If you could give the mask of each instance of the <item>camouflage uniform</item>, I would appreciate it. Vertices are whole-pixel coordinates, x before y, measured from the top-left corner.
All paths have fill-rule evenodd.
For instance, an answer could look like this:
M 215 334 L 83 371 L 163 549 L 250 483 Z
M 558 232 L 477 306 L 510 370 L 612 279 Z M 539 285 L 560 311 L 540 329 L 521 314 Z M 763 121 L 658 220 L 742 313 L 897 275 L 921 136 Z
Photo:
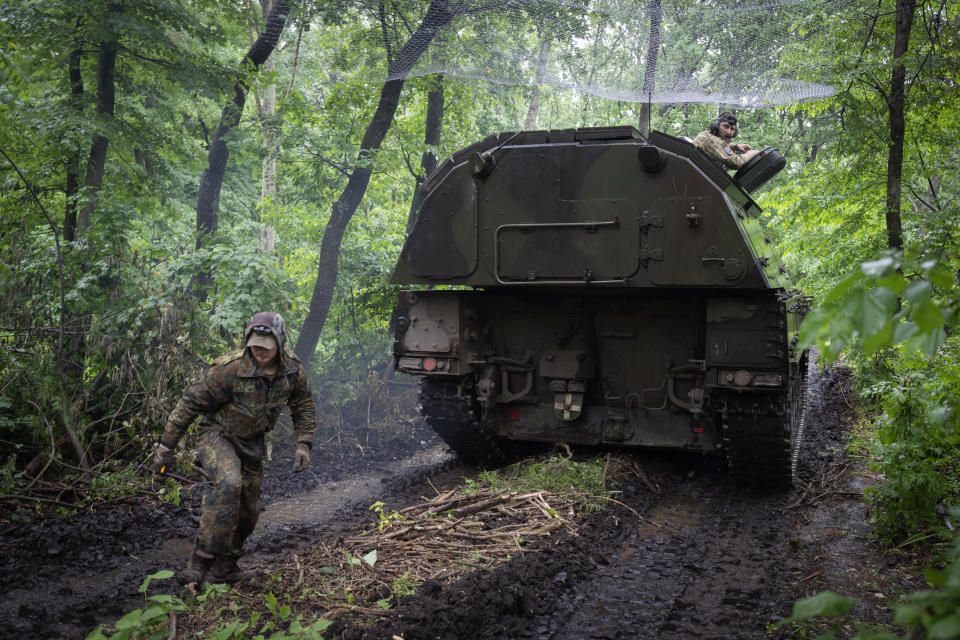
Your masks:
M 693 141 L 693 145 L 701 149 L 707 156 L 727 169 L 740 169 L 747 161 L 744 155 L 738 154 L 731 149 L 728 142 L 715 135 L 711 134 L 709 130 L 705 130 L 696 136 Z
M 315 426 L 315 410 L 305 370 L 298 358 L 284 350 L 285 334 L 282 318 L 276 314 L 257 314 L 245 330 L 244 341 L 245 345 L 254 327 L 267 321 L 263 316 L 276 317 L 279 348 L 278 369 L 272 380 L 260 371 L 247 348 L 220 357 L 184 395 L 168 418 L 161 444 L 172 450 L 196 417 L 200 416 L 198 444 L 201 465 L 211 478 L 214 485 L 204 499 L 196 548 L 209 554 L 239 556 L 244 541 L 253 531 L 259 516 L 265 434 L 274 427 L 285 404 L 290 407 L 297 444 L 311 447 Z

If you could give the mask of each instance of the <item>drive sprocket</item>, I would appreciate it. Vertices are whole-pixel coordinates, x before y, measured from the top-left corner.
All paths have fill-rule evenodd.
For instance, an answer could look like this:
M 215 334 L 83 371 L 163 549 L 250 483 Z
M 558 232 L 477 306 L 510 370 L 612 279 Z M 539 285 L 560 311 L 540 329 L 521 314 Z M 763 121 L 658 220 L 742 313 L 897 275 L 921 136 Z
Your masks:
M 483 429 L 480 418 L 480 408 L 475 395 L 473 377 L 447 380 L 427 377 L 421 377 L 419 395 L 421 412 L 427 423 L 450 448 L 466 463 L 484 466 L 497 466 L 513 460 L 514 454 L 509 441 L 503 441 Z
M 730 473 L 736 483 L 742 486 L 764 490 L 790 489 L 796 476 L 806 414 L 808 354 L 804 353 L 798 361 L 791 366 L 789 386 L 783 391 L 752 391 L 724 394 L 721 399 L 720 415 L 722 440 Z

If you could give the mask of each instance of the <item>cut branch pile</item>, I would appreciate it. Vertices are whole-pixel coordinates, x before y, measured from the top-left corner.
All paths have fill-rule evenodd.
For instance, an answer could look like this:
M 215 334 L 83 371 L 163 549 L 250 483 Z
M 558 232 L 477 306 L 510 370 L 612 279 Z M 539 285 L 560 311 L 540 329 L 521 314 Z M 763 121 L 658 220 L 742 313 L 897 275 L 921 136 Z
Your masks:
M 362 607 L 335 603 L 351 594 L 354 601 L 374 603 L 390 596 L 399 584 L 417 585 L 429 580 L 448 583 L 473 570 L 493 568 L 522 553 L 526 544 L 570 526 L 577 497 L 538 491 L 520 493 L 508 491 L 466 494 L 452 490 L 425 502 L 391 513 L 382 512 L 378 526 L 372 530 L 338 541 L 336 545 L 317 544 L 302 561 L 296 576 L 285 573 L 285 582 L 310 589 L 318 589 L 331 606 L 323 617 L 330 618 Z
M 373 617 L 387 614 L 398 596 L 410 595 L 417 586 L 431 579 L 445 585 L 472 571 L 492 569 L 523 553 L 530 543 L 559 532 L 573 530 L 574 507 L 585 495 L 578 493 L 553 493 L 541 490 L 526 492 L 510 491 L 467 493 L 455 489 L 399 511 L 381 511 L 379 520 L 371 530 L 335 541 L 316 544 L 303 555 L 294 555 L 278 566 L 265 587 L 274 593 L 285 592 L 291 597 L 284 602 L 305 619 L 333 619 L 346 616 Z M 243 588 L 233 596 L 248 611 L 265 609 L 262 595 Z M 191 625 L 209 630 L 216 627 L 217 621 L 211 612 L 209 619 L 203 614 L 192 616 Z
M 385 515 L 377 531 L 345 539 L 346 550 L 359 557 L 376 549 L 377 561 L 374 568 L 381 578 L 397 579 L 406 574 L 418 582 L 430 579 L 445 582 L 460 575 L 470 568 L 488 569 L 501 564 L 514 554 L 523 552 L 523 543 L 548 535 L 571 523 L 559 514 L 564 511 L 571 515 L 575 500 L 543 491 L 526 493 L 506 492 L 456 495 L 451 491 L 432 500 L 400 511 L 395 519 Z

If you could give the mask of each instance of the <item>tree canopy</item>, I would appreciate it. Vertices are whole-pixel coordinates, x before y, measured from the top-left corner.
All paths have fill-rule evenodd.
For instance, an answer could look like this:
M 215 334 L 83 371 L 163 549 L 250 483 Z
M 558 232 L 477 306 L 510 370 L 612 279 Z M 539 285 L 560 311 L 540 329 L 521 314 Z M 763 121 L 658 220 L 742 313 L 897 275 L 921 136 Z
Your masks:
M 765 224 L 817 306 L 803 332 L 832 359 L 850 353 L 882 369 L 885 381 L 956 357 L 958 245 L 957 116 L 960 111 L 960 5 L 956 2 L 784 0 L 539 2 L 496 0 L 269 0 L 238 2 L 150 0 L 0 0 L 0 291 L 0 446 L 34 474 L 52 451 L 86 467 L 131 439 L 145 451 L 186 380 L 202 364 L 237 342 L 242 325 L 256 310 L 273 309 L 285 315 L 301 358 L 310 363 L 315 390 L 330 403 L 346 401 L 372 371 L 389 366 L 391 308 L 397 292 L 387 281 L 412 216 L 416 188 L 437 160 L 492 133 L 522 129 L 629 124 L 692 137 L 723 107 L 737 108 L 744 141 L 781 148 L 789 164 L 762 196 Z

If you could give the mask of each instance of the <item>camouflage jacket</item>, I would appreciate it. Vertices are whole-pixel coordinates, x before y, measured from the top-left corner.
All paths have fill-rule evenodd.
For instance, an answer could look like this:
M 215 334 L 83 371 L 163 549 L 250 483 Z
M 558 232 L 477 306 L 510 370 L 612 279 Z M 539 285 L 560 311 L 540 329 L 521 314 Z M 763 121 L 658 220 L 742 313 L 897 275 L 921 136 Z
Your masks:
M 221 356 L 183 396 L 169 416 L 161 442 L 172 449 L 197 416 L 201 416 L 200 431 L 220 430 L 237 444 L 261 440 L 263 435 L 274 427 L 285 404 L 290 407 L 297 442 L 311 445 L 315 428 L 315 409 L 305 370 L 297 357 L 283 351 L 278 371 L 272 381 L 258 370 L 248 350 L 244 349 Z
M 695 136 L 697 137 L 693 141 L 693 145 L 701 149 L 707 156 L 727 169 L 739 169 L 747 162 L 744 156 L 735 152 L 730 148 L 728 143 L 721 138 L 710 133 L 708 129 Z

